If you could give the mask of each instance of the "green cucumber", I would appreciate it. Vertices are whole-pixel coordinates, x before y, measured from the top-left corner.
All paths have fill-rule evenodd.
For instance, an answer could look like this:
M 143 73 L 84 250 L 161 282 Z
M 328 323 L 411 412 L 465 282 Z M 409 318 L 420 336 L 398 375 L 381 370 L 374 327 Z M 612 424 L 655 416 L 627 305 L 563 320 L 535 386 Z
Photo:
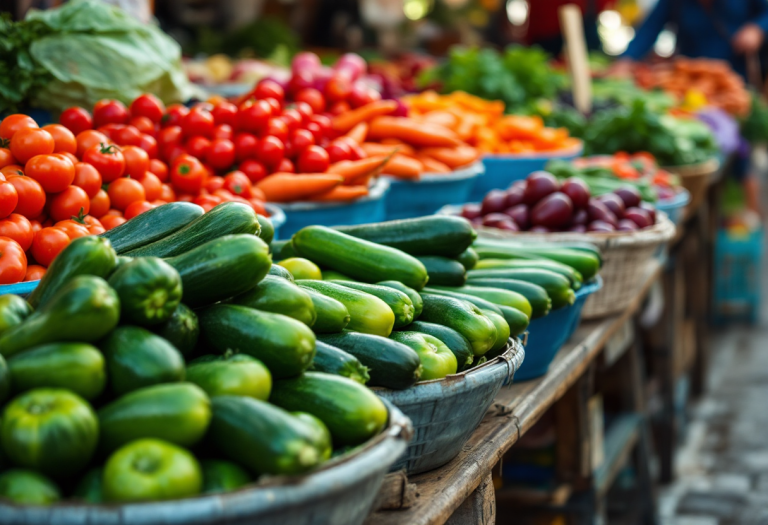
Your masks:
M 349 379 L 319 372 L 308 372 L 298 377 L 276 382 L 269 402 L 291 411 L 302 411 L 312 414 L 323 422 L 329 430 L 335 446 L 356 445 L 363 443 L 380 432 L 386 424 L 388 417 L 388 412 L 383 402 L 369 389 Z
M 316 446 L 316 433 L 315 428 L 284 410 L 272 404 L 249 397 L 237 396 L 219 396 L 212 399 L 213 415 L 207 437 L 207 442 L 218 454 L 228 458 L 245 467 L 256 476 L 264 474 L 279 475 L 300 474 L 318 465 L 322 460 L 322 452 Z
M 202 311 L 199 316 L 202 339 L 211 348 L 220 353 L 230 350 L 237 353 L 244 353 L 256 358 L 265 364 L 274 378 L 289 377 L 301 373 L 311 365 L 315 352 L 315 335 L 305 324 L 283 315 L 264 312 L 237 305 L 220 304 L 212 306 Z
M 299 285 L 301 289 L 308 293 L 312 301 L 317 316 L 312 328 L 315 333 L 335 333 L 340 332 L 349 324 L 351 317 L 347 308 L 344 304 L 309 287 Z
M 168 321 L 181 301 L 182 293 L 182 281 L 178 272 L 170 265 L 161 259 L 154 257 L 141 257 L 133 260 L 123 265 L 109 277 L 108 283 L 117 293 L 120 299 L 122 321 L 146 327 L 158 325 Z
M 93 504 L 104 503 L 102 476 L 103 476 L 103 470 L 100 466 L 89 470 L 81 477 L 72 494 L 73 499 Z
M 100 237 L 88 236 L 75 239 L 61 251 L 51 264 L 42 279 L 27 299 L 30 305 L 35 309 L 39 309 L 52 299 L 54 295 L 76 276 L 85 275 L 106 278 L 113 272 L 117 262 L 117 256 L 109 241 Z
M 461 372 L 468 367 L 472 363 L 474 356 L 473 350 L 471 344 L 465 337 L 455 330 L 446 326 L 422 321 L 416 321 L 405 328 L 410 331 L 418 332 L 432 336 L 443 342 L 451 351 L 457 359 L 457 371 Z
M 422 367 L 422 374 L 420 379 L 424 381 L 440 379 L 457 372 L 457 359 L 449 348 L 440 340 L 430 335 L 414 331 L 402 331 L 391 334 L 390 338 L 411 348 L 418 354 Z
M 96 347 L 83 343 L 52 343 L 30 349 L 12 356 L 8 360 L 8 370 L 14 395 L 40 387 L 61 388 L 69 390 L 87 400 L 95 399 L 103 390 L 107 381 L 105 359 Z
M 0 335 L 12 328 L 20 324 L 34 312 L 29 303 L 17 295 L 10 294 L 0 295 Z
M 484 354 L 493 347 L 497 337 L 497 331 L 495 325 L 474 304 L 451 297 L 431 294 L 423 294 L 424 309 L 420 320 L 445 325 L 462 334 L 470 343 L 476 356 Z
M 143 438 L 156 438 L 185 447 L 190 447 L 196 443 L 205 435 L 211 416 L 210 400 L 203 390 L 191 383 L 171 383 L 148 387 L 128 393 L 98 410 L 100 434 L 100 447 L 104 453 L 110 453 L 128 442 Z
M 13 468 L 0 473 L 0 498 L 17 505 L 40 507 L 51 505 L 58 502 L 62 497 L 58 487 L 49 479 L 41 474 L 32 470 Z
M 49 343 L 73 341 L 82 342 L 93 342 L 99 340 L 113 329 L 119 321 L 120 309 L 118 296 L 102 278 L 92 276 L 80 275 L 67 282 L 43 305 L 23 322 L 0 335 L 0 354 L 7 357 L 32 347 Z
M 379 386 L 394 389 L 404 389 L 410 387 L 421 378 L 422 369 L 418 354 L 410 348 L 393 340 L 378 336 L 352 332 L 337 333 L 317 336 L 320 341 L 338 348 L 354 356 L 365 366 L 369 369 L 369 386 Z
M 528 317 L 532 315 L 532 308 L 530 303 L 526 297 L 519 293 L 509 290 L 498 288 L 481 287 L 479 286 L 466 285 L 462 287 L 447 287 L 437 286 L 431 287 L 434 289 L 465 294 L 481 298 L 491 302 L 499 306 L 505 306 L 513 308 L 520 311 Z
M 166 259 L 166 262 L 176 269 L 181 276 L 184 303 L 194 308 L 213 303 L 244 293 L 258 284 L 266 275 L 271 265 L 268 246 L 256 236 L 242 234 L 240 235 L 228 235 L 212 240 L 178 256 Z
M 429 283 L 433 284 L 449 286 L 462 286 L 466 281 L 466 271 L 463 265 L 458 261 L 444 257 L 438 256 L 418 256 L 417 259 L 422 262 L 427 270 L 429 277 Z
M 294 282 L 294 278 L 292 274 L 285 268 L 279 265 L 272 264 L 267 274 L 283 278 L 289 280 L 290 282 Z
M 473 304 L 485 312 L 489 311 L 502 316 L 507 323 L 507 327 L 515 336 L 525 331 L 529 323 L 529 317 L 519 310 L 505 305 L 499 305 L 477 296 L 463 293 L 433 288 L 425 288 L 425 292 L 452 297 L 469 302 Z M 455 289 L 463 290 L 464 287 Z
M 411 219 L 396 220 L 379 223 L 350 226 L 341 226 L 336 229 L 350 235 L 376 243 L 393 247 L 412 255 L 436 255 L 448 257 L 456 257 L 469 247 L 477 236 L 468 220 L 458 217 L 435 215 Z
M 446 296 L 451 297 L 472 303 L 480 309 L 492 311 L 500 315 L 502 314 L 501 308 L 489 301 L 478 297 L 460 293 L 446 291 L 429 287 L 428 287 L 421 291 L 422 294 L 429 294 Z
M 409 287 L 398 281 L 387 280 L 389 281 L 382 281 L 375 284 L 397 290 L 407 295 L 410 299 L 414 308 L 414 320 L 420 316 L 423 308 L 423 303 L 421 297 L 417 291 Z
M 353 278 L 366 282 L 376 282 L 390 279 L 399 281 L 419 291 L 426 284 L 428 276 L 423 264 L 413 257 L 399 250 L 354 237 L 323 226 L 307 226 L 293 235 L 293 246 L 298 253 L 324 267 L 341 272 Z
M 544 259 L 534 259 L 530 260 L 524 259 L 484 259 L 478 263 L 475 269 L 543 269 L 552 271 L 568 278 L 572 288 L 577 291 L 583 284 L 583 278 L 579 272 L 567 265 L 550 260 Z
M 568 265 L 580 273 L 585 281 L 592 279 L 598 272 L 603 263 L 598 251 L 592 246 L 590 251 L 559 246 L 554 244 L 544 245 L 538 245 L 530 243 L 511 243 L 504 241 L 485 239 L 478 239 L 473 246 L 481 259 L 521 259 L 544 258 Z
M 359 282 L 339 272 L 331 270 L 322 270 L 322 280 L 337 280 L 344 281 Z
M 151 256 L 165 258 L 180 255 L 211 241 L 227 235 L 238 234 L 258 235 L 260 231 L 260 226 L 255 212 L 250 206 L 239 202 L 225 202 L 216 206 L 208 212 L 190 222 L 184 227 L 170 235 L 153 242 L 124 253 L 130 257 Z
M 333 374 L 348 378 L 361 384 L 366 384 L 370 378 L 367 368 L 354 356 L 338 348 L 332 346 L 321 341 L 316 341 L 316 353 L 310 370 Z
M 480 309 L 485 315 L 492 321 L 497 331 L 497 337 L 493 347 L 484 355 L 489 358 L 494 357 L 496 354 L 506 346 L 511 332 L 509 325 L 504 317 L 491 310 Z
M 321 459 L 324 461 L 330 458 L 333 452 L 332 437 L 328 428 L 323 421 L 308 412 L 295 411 L 290 414 L 306 423 L 313 428 L 314 437 L 313 441 L 316 447 L 321 453 Z
M 133 326 L 120 326 L 99 343 L 100 348 L 105 358 L 112 392 L 118 396 L 146 387 L 163 383 L 182 382 L 185 377 L 184 359 L 179 351 L 168 341 L 142 328 Z
M 198 318 L 194 311 L 181 302 L 177 307 L 169 320 L 165 323 L 161 325 L 153 327 L 154 332 L 169 342 L 185 357 L 191 356 L 198 342 L 200 331 Z
M 294 250 L 292 242 L 289 238 L 288 240 L 284 240 L 274 241 L 270 244 L 271 251 L 274 260 L 279 261 L 290 258 L 298 257 L 298 253 Z
M 462 264 L 466 270 L 473 269 L 479 261 L 479 257 L 476 251 L 471 247 L 470 247 L 456 257 L 456 260 Z
M 525 269 L 495 269 L 473 270 L 469 272 L 470 279 L 498 278 L 503 279 L 510 279 L 528 282 L 538 285 L 545 289 L 552 302 L 552 309 L 554 310 L 574 304 L 575 299 L 575 295 L 568 278 L 549 270 L 527 268 Z
M 0 403 L 3 403 L 8 397 L 11 391 L 11 377 L 7 362 L 0 354 Z M 3 459 L 0 453 L 0 468 L 2 468 Z
M 394 314 L 394 328 L 399 328 L 410 324 L 414 319 L 415 309 L 411 300 L 408 295 L 400 291 L 388 287 L 371 284 L 346 281 L 331 281 L 342 286 L 360 291 L 377 297 L 386 303 L 390 308 Z
M 260 230 L 258 235 L 268 246 L 273 240 L 275 232 L 274 227 L 270 219 L 257 213 L 257 219 L 260 226 Z
M 544 288 L 538 285 L 525 281 L 509 279 L 489 278 L 474 278 L 470 275 L 469 280 L 469 284 L 472 288 L 485 287 L 492 289 L 502 289 L 518 293 L 525 297 L 531 307 L 531 320 L 547 315 L 551 309 L 552 305 L 552 301 Z
M 354 331 L 386 337 L 391 333 L 395 320 L 395 316 L 391 308 L 384 301 L 373 295 L 338 284 L 325 281 L 307 280 L 297 280 L 297 284 L 307 288 L 311 288 L 342 303 L 348 310 L 351 319 L 345 329 Z
M 167 237 L 186 226 L 204 214 L 204 209 L 192 202 L 172 202 L 149 210 L 118 226 L 100 235 L 100 237 L 108 239 L 117 253 L 122 254 Z
M 206 494 L 228 492 L 238 489 L 250 483 L 253 479 L 248 472 L 233 462 L 220 460 L 205 460 L 200 462 L 200 465 L 203 476 L 203 484 L 202 493 Z
M 266 366 L 258 360 L 246 354 L 229 354 L 222 356 L 207 355 L 196 359 L 189 364 L 186 371 L 186 380 L 199 386 L 211 397 L 223 395 L 230 395 L 247 396 L 266 401 L 269 397 L 272 384 L 271 376 Z
M 310 327 L 315 323 L 316 315 L 311 296 L 293 283 L 280 277 L 267 275 L 252 289 L 233 298 L 230 302 L 263 311 L 281 314 L 294 318 Z

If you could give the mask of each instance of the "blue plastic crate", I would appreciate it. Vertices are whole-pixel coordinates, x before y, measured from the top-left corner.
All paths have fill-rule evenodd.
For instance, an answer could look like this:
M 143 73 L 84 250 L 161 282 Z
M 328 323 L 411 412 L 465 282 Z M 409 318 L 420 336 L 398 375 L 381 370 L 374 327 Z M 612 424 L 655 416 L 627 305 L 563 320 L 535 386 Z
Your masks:
M 273 240 L 276 240 L 280 239 L 281 227 L 285 224 L 286 220 L 286 216 L 282 209 L 274 204 L 265 204 L 265 209 L 269 212 L 270 216 L 269 218 L 273 226 L 274 230 L 274 236 Z
M 760 229 L 742 236 L 735 235 L 723 230 L 718 231 L 716 239 L 714 269 L 713 319 L 717 322 L 726 322 L 730 320 L 745 320 L 753 323 L 757 320 L 760 308 L 761 266 L 764 230 Z
M 664 200 L 660 200 L 655 203 L 655 206 L 657 210 L 665 212 L 669 218 L 677 227 L 684 218 L 684 212 L 691 199 L 690 193 L 685 188 L 680 188 L 680 190 L 672 199 Z

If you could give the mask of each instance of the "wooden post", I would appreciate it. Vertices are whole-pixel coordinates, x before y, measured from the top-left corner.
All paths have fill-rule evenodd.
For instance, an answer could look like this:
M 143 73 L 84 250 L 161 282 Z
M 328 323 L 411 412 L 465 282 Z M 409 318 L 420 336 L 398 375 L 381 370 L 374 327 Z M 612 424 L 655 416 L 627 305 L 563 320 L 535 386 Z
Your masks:
M 578 110 L 585 114 L 590 114 L 592 107 L 591 75 L 583 26 L 583 18 L 580 8 L 574 4 L 567 4 L 559 8 L 559 15 L 565 43 L 565 53 L 572 79 L 574 104 Z
M 477 488 L 461 505 L 446 522 L 446 525 L 494 525 L 496 522 L 496 513 L 495 490 L 492 479 L 492 473 L 488 474 Z

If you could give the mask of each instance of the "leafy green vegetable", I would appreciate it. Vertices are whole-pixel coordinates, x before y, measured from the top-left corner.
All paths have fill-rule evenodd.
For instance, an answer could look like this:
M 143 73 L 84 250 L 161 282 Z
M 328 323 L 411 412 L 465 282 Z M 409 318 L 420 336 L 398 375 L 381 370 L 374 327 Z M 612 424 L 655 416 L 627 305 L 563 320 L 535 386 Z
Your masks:
M 741 123 L 741 133 L 744 138 L 751 143 L 763 143 L 768 142 L 768 105 L 755 93 L 751 91 L 751 108 L 749 114 Z
M 0 17 L 0 114 L 16 112 L 29 105 L 31 97 L 51 80 L 52 76 L 48 71 L 33 60 L 29 50 L 30 44 L 51 31 L 45 24 L 38 22 L 13 22 L 8 13 L 3 13 Z

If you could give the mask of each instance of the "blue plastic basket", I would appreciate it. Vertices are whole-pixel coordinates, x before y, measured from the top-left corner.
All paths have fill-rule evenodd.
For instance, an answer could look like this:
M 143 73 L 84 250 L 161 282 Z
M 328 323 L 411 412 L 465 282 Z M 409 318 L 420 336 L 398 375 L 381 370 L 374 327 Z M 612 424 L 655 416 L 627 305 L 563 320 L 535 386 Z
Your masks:
M 25 297 L 28 295 L 36 288 L 40 281 L 36 279 L 35 281 L 23 282 L 14 284 L 6 285 L 0 285 L 0 295 L 13 294 L 19 295 Z
M 280 238 L 279 236 L 281 227 L 285 224 L 286 220 L 286 216 L 281 208 L 274 204 L 265 204 L 265 209 L 269 212 L 270 216 L 269 218 L 273 226 L 274 230 L 274 236 L 273 240 L 276 240 Z
M 760 306 L 761 263 L 763 250 L 763 237 L 764 233 L 762 229 L 743 236 L 733 235 L 724 230 L 718 231 L 716 239 L 714 269 L 713 319 L 717 322 L 726 322 L 732 320 L 746 320 L 754 323 L 758 317 Z
M 671 199 L 665 200 L 660 200 L 655 203 L 655 206 L 657 210 L 665 212 L 671 221 L 677 226 L 683 220 L 685 208 L 689 204 L 691 197 L 690 193 L 685 188 L 680 188 L 680 189 L 676 196 Z
M 282 238 L 288 238 L 300 229 L 310 225 L 323 225 L 327 226 L 342 225 L 352 225 L 384 221 L 386 215 L 385 198 L 390 186 L 389 180 L 381 178 L 372 187 L 368 196 L 357 200 L 353 202 L 325 203 L 304 202 L 291 204 L 277 204 L 285 212 L 286 218 L 285 224 L 281 227 L 280 234 Z
M 515 376 L 515 381 L 519 381 L 531 379 L 544 375 L 555 356 L 565 342 L 573 335 L 579 324 L 583 307 L 588 297 L 602 287 L 602 281 L 599 277 L 594 280 L 583 285 L 576 293 L 575 304 L 550 312 L 547 316 L 533 320 L 528 327 L 528 339 L 525 347 L 526 357 Z
M 472 165 L 449 174 L 425 174 L 417 181 L 406 181 L 394 178 L 390 178 L 390 190 L 386 198 L 386 219 L 390 220 L 416 217 L 433 214 L 444 205 L 453 204 L 462 204 L 467 202 L 477 177 L 484 172 L 483 162 L 478 162 Z
M 517 180 L 523 180 L 532 172 L 542 170 L 549 161 L 555 159 L 569 160 L 581 156 L 584 147 L 580 146 L 571 150 L 558 153 L 530 155 L 490 155 L 483 157 L 483 163 L 485 167 L 485 173 L 476 178 L 469 200 L 480 202 L 491 189 L 505 189 Z

